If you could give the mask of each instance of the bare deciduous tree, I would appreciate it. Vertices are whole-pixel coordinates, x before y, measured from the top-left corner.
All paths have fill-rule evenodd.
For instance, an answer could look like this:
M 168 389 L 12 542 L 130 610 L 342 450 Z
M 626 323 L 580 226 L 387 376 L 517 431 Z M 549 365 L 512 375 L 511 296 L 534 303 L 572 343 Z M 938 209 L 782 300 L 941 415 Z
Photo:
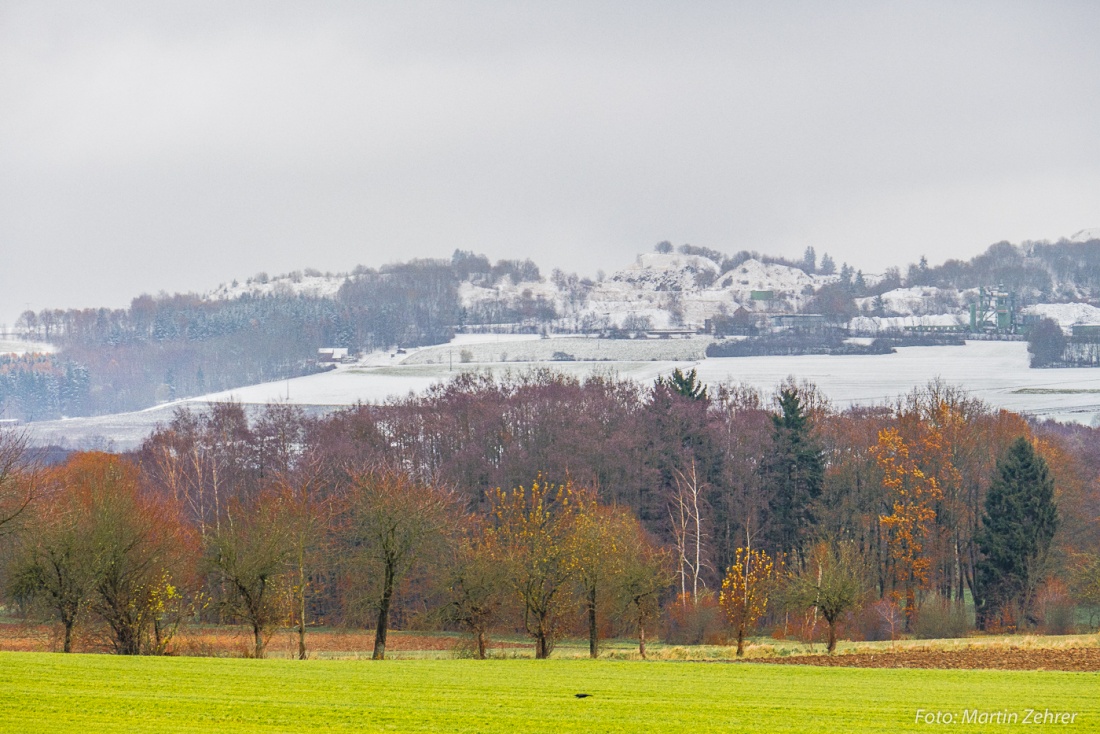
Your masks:
M 352 580 L 352 605 L 361 608 L 366 606 L 376 613 L 376 634 L 372 658 L 384 660 L 390 612 L 399 583 L 416 562 L 430 553 L 444 541 L 451 523 L 458 513 L 453 495 L 445 490 L 415 481 L 404 474 L 388 470 L 358 473 L 348 493 L 346 509 L 346 538 L 350 546 L 349 561 Z

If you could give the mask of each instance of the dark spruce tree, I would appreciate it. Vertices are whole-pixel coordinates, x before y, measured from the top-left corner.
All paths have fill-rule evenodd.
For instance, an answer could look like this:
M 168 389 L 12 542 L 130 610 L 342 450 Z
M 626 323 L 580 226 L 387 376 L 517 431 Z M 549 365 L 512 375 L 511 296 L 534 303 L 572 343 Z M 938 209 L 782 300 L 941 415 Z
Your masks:
M 674 393 L 685 398 L 706 402 L 708 398 L 706 386 L 699 380 L 695 368 L 686 374 L 676 367 L 668 380 L 662 377 L 658 377 L 656 383 L 658 387 L 665 386 Z
M 824 470 L 823 450 L 814 436 L 809 416 L 804 412 L 798 392 L 794 389 L 782 389 L 779 398 L 781 413 L 773 416 L 773 451 L 765 466 L 769 494 L 770 534 L 774 551 L 799 554 L 814 523 L 813 505 L 821 492 Z
M 1053 495 L 1053 482 L 1044 459 L 1036 454 L 1030 442 L 1021 437 L 1014 442 L 998 462 L 995 477 L 987 494 L 982 522 L 975 541 L 982 556 L 976 567 L 978 598 L 977 621 L 979 628 L 986 629 L 995 622 L 1005 622 L 1013 626 L 1034 622 L 1030 609 L 1035 588 L 1042 579 L 1043 566 L 1059 522 Z

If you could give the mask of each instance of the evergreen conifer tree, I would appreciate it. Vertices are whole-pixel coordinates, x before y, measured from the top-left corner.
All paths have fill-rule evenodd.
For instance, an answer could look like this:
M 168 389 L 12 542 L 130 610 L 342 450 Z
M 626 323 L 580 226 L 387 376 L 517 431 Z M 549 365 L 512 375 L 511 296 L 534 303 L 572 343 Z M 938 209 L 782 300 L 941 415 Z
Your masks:
M 814 525 L 813 503 L 820 495 L 824 472 L 824 460 L 822 448 L 813 435 L 809 416 L 804 412 L 798 392 L 794 389 L 782 389 L 779 398 L 781 413 L 772 416 L 774 450 L 765 468 L 771 496 L 769 504 L 772 526 L 773 547 L 778 552 L 799 552 L 805 541 L 807 530 Z
M 976 536 L 977 545 L 982 557 L 976 568 L 978 599 L 978 625 L 983 629 L 999 618 L 1018 625 L 1027 620 L 1034 590 L 1042 578 L 1042 568 L 1058 525 L 1058 515 L 1053 496 L 1053 482 L 1045 461 L 1025 438 L 1020 437 L 1012 444 L 998 464 L 995 477 L 987 494 L 981 527 Z

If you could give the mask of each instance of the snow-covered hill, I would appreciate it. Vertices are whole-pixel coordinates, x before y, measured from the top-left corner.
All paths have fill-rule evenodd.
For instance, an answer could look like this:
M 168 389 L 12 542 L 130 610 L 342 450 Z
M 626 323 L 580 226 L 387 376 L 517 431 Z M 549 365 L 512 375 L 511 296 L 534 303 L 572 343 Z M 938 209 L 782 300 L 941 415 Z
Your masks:
M 1024 313 L 1052 319 L 1060 325 L 1064 330 L 1069 331 L 1074 325 L 1095 324 L 1100 324 L 1100 308 L 1082 303 L 1068 303 L 1066 304 L 1038 304 L 1024 308 Z
M 796 312 L 804 308 L 817 290 L 840 276 L 812 274 L 795 267 L 749 259 L 727 268 L 708 256 L 671 252 L 641 254 L 632 264 L 596 282 L 555 272 L 553 277 L 515 281 L 518 271 L 500 276 L 479 273 L 460 283 L 458 297 L 470 324 L 505 323 L 525 320 L 543 330 L 560 333 L 589 332 L 615 328 L 631 330 L 682 328 L 700 329 L 709 318 L 732 315 L 740 309 L 752 312 Z M 977 289 L 959 290 L 928 285 L 892 289 L 877 296 L 854 299 L 860 318 L 852 326 L 871 331 L 901 326 L 966 324 L 967 305 L 977 299 Z M 299 294 L 333 299 L 343 284 L 357 277 L 355 273 L 322 273 L 310 270 L 273 277 L 264 274 L 220 286 L 205 296 L 213 300 L 279 294 Z M 1067 329 L 1075 323 L 1098 323 L 1097 310 L 1080 303 L 1061 306 L 1032 306 L 1028 312 L 1051 316 Z M 1086 229 L 1070 238 L 1082 242 L 1100 238 L 1100 229 Z M 1055 291 L 1067 298 L 1075 298 L 1074 287 L 1054 281 Z M 862 281 L 872 287 L 880 278 L 867 274 Z
M 638 256 L 635 262 L 599 282 L 583 281 L 575 278 L 514 281 L 508 275 L 492 283 L 481 277 L 459 284 L 460 305 L 469 311 L 511 309 L 522 313 L 526 304 L 542 302 L 551 305 L 560 318 L 555 326 L 560 332 L 599 328 L 641 328 L 702 327 L 707 319 L 735 312 L 739 307 L 749 310 L 794 311 L 803 306 L 817 288 L 838 278 L 834 275 L 811 275 L 798 268 L 750 259 L 724 272 L 718 262 L 699 255 L 649 253 Z M 222 284 L 204 296 L 212 300 L 228 300 L 247 295 L 255 297 L 284 294 L 332 298 L 354 274 L 306 271 L 271 277 L 261 274 L 245 280 Z M 753 292 L 771 292 L 770 300 L 753 299 Z
M 860 311 L 873 312 L 881 308 L 882 316 L 922 316 L 952 313 L 966 306 L 967 300 L 963 295 L 952 289 L 943 289 L 933 286 L 918 286 L 890 290 L 877 297 L 857 298 L 855 302 Z
M 324 274 L 314 271 L 307 271 L 307 273 L 295 272 L 270 278 L 265 274 L 257 275 L 242 282 L 235 280 L 227 284 L 223 283 L 205 296 L 211 300 L 231 300 L 247 295 L 255 297 L 282 294 L 302 295 L 325 298 L 334 298 L 341 285 L 351 276 L 345 273 L 331 274 Z

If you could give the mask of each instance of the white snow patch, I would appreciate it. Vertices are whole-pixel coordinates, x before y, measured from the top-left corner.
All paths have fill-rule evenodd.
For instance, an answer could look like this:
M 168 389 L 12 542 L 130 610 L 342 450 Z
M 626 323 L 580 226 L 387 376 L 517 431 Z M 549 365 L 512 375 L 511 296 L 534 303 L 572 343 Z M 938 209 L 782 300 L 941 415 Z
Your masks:
M 342 285 L 350 277 L 344 273 L 333 275 L 283 275 L 270 278 L 265 282 L 255 279 L 220 285 L 205 296 L 209 300 L 233 300 L 246 295 L 257 297 L 273 295 L 301 295 L 322 298 L 334 298 Z
M 1069 330 L 1075 324 L 1100 324 L 1100 308 L 1082 303 L 1066 303 L 1064 304 L 1037 304 L 1023 308 L 1023 313 L 1052 319 L 1056 322 L 1065 330 Z
M 945 309 L 961 307 L 960 296 L 956 291 L 932 286 L 917 286 L 891 290 L 880 295 L 884 312 L 888 316 L 920 316 L 944 313 Z M 855 298 L 856 305 L 862 310 L 869 310 L 876 307 L 876 297 Z
M 49 343 L 16 339 L 0 339 L 0 354 L 13 355 L 21 355 L 30 353 L 43 354 L 53 353 L 57 351 L 57 347 Z

